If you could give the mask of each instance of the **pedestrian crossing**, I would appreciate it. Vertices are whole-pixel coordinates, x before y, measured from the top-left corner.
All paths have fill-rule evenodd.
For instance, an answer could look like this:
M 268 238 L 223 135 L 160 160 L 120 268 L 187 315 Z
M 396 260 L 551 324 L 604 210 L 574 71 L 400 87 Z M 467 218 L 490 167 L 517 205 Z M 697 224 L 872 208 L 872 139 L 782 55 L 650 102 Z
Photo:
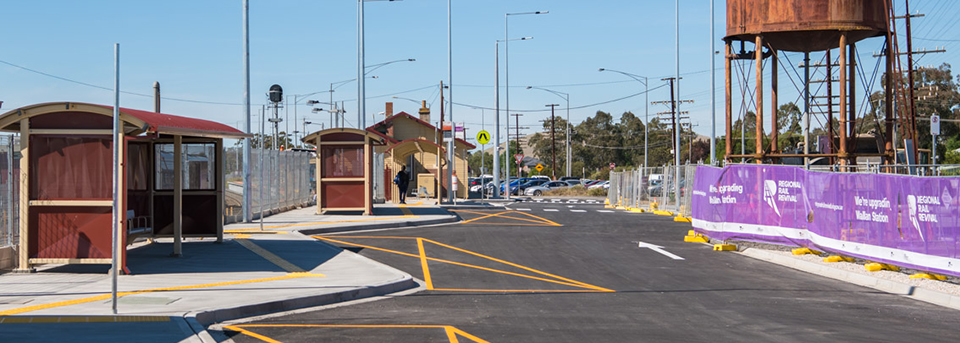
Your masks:
M 577 199 L 555 198 L 522 198 L 517 201 L 524 202 L 546 204 L 574 204 L 599 205 L 604 203 L 604 199 Z

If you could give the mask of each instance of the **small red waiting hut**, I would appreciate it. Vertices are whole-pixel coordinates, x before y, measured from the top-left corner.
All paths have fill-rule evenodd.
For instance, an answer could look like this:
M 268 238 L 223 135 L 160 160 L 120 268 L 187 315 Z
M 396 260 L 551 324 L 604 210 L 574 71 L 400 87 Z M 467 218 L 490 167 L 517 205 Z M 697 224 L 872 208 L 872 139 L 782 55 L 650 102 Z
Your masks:
M 323 214 L 329 211 L 363 211 L 364 215 L 371 215 L 373 210 L 373 146 L 385 145 L 384 139 L 372 132 L 349 128 L 331 128 L 310 134 L 302 139 L 303 142 L 316 146 L 317 156 L 316 170 L 317 198 L 317 214 Z

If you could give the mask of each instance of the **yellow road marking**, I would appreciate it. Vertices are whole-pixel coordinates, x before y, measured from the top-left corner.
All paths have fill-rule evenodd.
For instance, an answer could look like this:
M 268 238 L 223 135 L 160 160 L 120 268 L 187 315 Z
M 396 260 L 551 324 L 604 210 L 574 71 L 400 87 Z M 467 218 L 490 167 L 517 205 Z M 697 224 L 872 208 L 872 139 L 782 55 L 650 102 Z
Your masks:
M 291 224 L 287 225 L 268 226 L 263 228 L 264 230 L 271 229 L 292 227 L 317 225 L 342 223 L 359 222 L 381 220 L 395 219 L 412 218 L 417 218 L 420 216 L 412 215 L 406 215 L 402 216 L 382 217 L 350 220 L 334 221 L 328 221 L 308 223 Z M 252 228 L 241 228 L 228 230 L 231 231 L 253 231 L 255 230 L 259 231 L 260 229 L 261 228 L 257 227 Z
M 438 288 L 433 291 L 441 291 L 464 292 L 535 292 L 539 293 L 542 292 L 565 293 L 569 292 L 584 293 L 598 293 L 615 292 L 611 290 L 606 291 L 602 290 L 549 290 L 527 289 L 509 290 L 511 289 L 454 289 Z
M 413 215 L 410 209 L 406 207 L 408 206 L 407 205 L 401 204 L 402 205 L 398 205 L 398 206 L 404 215 L 409 216 Z
M 291 232 L 285 231 L 257 231 L 241 229 L 237 229 L 235 230 L 225 230 L 224 233 L 233 234 L 288 234 Z
M 118 297 L 130 295 L 159 292 L 184 290 L 234 285 L 264 282 L 275 281 L 306 277 L 321 277 L 325 276 L 321 274 L 303 273 L 293 273 L 282 276 L 257 279 L 233 281 L 195 285 L 171 287 L 135 291 L 121 292 L 116 293 Z M 4 311 L 0 311 L 0 316 L 6 316 L 47 309 L 86 303 L 105 300 L 112 298 L 111 294 L 100 295 L 84 298 L 18 308 Z
M 321 237 L 332 238 L 349 238 L 378 239 L 403 239 L 408 240 L 417 239 L 417 237 L 408 237 L 386 236 L 354 236 L 334 235 L 325 235 Z M 317 237 L 316 235 L 312 237 Z
M 16 317 L 0 317 L 0 323 L 8 324 L 43 323 L 109 323 L 132 322 L 169 322 L 171 317 L 159 316 L 44 316 L 40 317 L 28 316 L 23 317 L 20 316 Z
M 432 290 L 433 286 L 429 270 L 427 257 L 424 249 L 423 242 L 422 238 L 417 238 L 417 241 L 420 257 L 424 278 L 424 280 L 427 285 L 427 290 Z
M 491 214 L 480 212 L 465 210 L 456 210 L 456 212 L 461 212 L 481 215 L 481 217 L 471 219 L 461 222 L 461 224 L 465 224 L 493 217 L 498 217 L 531 222 L 543 225 L 556 226 L 562 226 L 562 225 L 544 218 L 539 217 L 534 215 L 518 211 L 507 211 Z M 506 214 L 519 214 L 531 217 L 538 220 L 531 220 L 531 219 L 506 216 Z M 498 224 L 501 225 L 521 225 L 519 224 Z
M 487 341 L 479 338 L 455 327 L 447 325 L 333 325 L 311 324 L 244 324 L 242 325 L 228 325 L 223 327 L 224 329 L 239 332 L 262 340 L 269 343 L 281 343 L 281 342 L 245 329 L 243 328 L 385 328 L 414 329 L 419 328 L 436 329 L 440 328 L 444 329 L 450 343 L 459 343 L 455 335 L 459 335 L 469 339 L 476 343 L 490 343 Z
M 456 332 L 454 331 L 452 327 L 445 327 L 444 329 L 447 336 L 449 342 L 452 343 L 459 343 L 459 341 L 457 338 Z
M 303 273 L 307 271 L 285 260 L 247 239 L 237 239 L 236 241 L 242 246 L 253 252 L 284 270 L 291 273 Z
M 241 333 L 261 340 L 265 342 L 272 343 L 283 343 L 266 336 L 261 335 L 234 325 L 228 325 L 223 327 L 225 329 L 239 332 Z
M 501 270 L 479 266 L 437 258 L 425 257 L 426 260 L 434 261 L 503 274 L 559 284 L 569 286 L 583 288 L 587 288 L 603 292 L 615 292 L 615 291 L 564 278 L 540 271 L 483 255 L 443 244 L 428 239 L 418 238 L 418 242 L 422 241 L 426 241 L 456 250 L 526 270 L 543 275 L 555 278 L 557 279 L 550 279 Z M 406 256 L 424 259 L 425 254 L 421 251 L 421 255 L 414 254 L 349 242 L 337 240 L 322 236 L 312 236 L 312 237 L 337 243 L 349 245 Z
M 565 278 L 555 275 L 537 270 L 517 264 L 506 261 L 481 254 L 448 245 L 427 239 L 424 240 L 435 244 L 466 253 L 498 262 L 536 273 L 561 280 L 582 285 L 583 287 L 606 291 L 613 291 L 611 290 L 577 281 Z

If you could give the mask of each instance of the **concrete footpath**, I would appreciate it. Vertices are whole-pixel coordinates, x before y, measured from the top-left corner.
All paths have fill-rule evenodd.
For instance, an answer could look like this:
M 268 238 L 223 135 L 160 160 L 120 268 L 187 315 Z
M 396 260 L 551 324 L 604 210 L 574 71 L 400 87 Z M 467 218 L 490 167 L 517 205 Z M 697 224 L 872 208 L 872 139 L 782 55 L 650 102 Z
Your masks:
M 214 337 L 204 330 L 211 324 L 226 320 L 383 295 L 417 287 L 417 283 L 410 275 L 356 254 L 318 241 L 311 234 L 426 225 L 457 222 L 458 217 L 433 203 L 413 200 L 407 207 L 388 204 L 376 205 L 373 216 L 333 213 L 321 216 L 314 214 L 316 208 L 305 208 L 265 217 L 262 231 L 259 223 L 233 224 L 225 227 L 224 241 L 220 244 L 210 239 L 186 239 L 182 246 L 182 257 L 171 257 L 173 246 L 171 238 L 149 243 L 139 243 L 129 249 L 127 266 L 131 274 L 118 277 L 117 315 L 113 314 L 112 284 L 107 265 L 69 265 L 41 266 L 36 273 L 24 274 L 7 273 L 0 275 L 0 342 L 120 341 L 129 342 L 210 342 L 222 340 L 227 337 Z

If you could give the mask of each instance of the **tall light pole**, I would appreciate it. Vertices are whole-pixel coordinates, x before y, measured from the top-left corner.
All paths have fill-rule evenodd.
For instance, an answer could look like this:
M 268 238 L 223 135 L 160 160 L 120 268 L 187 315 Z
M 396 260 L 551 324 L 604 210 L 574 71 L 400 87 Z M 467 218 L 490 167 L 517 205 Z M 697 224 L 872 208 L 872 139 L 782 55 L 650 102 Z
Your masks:
M 509 106 L 509 41 L 512 39 L 509 39 L 508 20 L 510 16 L 521 15 L 531 15 L 548 14 L 550 11 L 536 11 L 534 12 L 528 12 L 506 13 L 505 16 L 505 33 L 503 41 L 505 45 L 505 107 L 508 117 L 510 113 Z M 510 173 L 509 162 L 511 157 L 509 151 L 509 139 L 507 139 L 506 150 L 507 164 L 508 168 L 506 168 L 506 178 L 509 187 L 509 171 Z M 509 198 L 509 188 L 505 197 Z M 509 117 L 507 120 L 509 126 Z M 507 133 L 509 137 L 509 131 Z
M 566 138 L 566 172 L 565 176 L 572 176 L 572 159 L 570 141 L 570 127 L 571 127 L 569 115 L 569 94 L 544 88 L 532 86 L 528 86 L 527 89 L 537 89 L 546 91 L 554 94 L 562 98 L 566 101 L 566 120 L 567 122 L 565 134 Z
M 709 54 L 711 61 L 711 129 L 710 152 L 710 160 L 712 165 L 718 165 L 716 157 L 716 92 L 715 81 L 716 77 L 715 58 L 715 26 L 714 22 L 715 18 L 715 0 L 710 0 L 710 50 Z
M 493 182 L 494 186 L 494 198 L 499 198 L 500 176 L 500 164 L 499 160 L 500 140 L 500 125 L 499 121 L 500 107 L 499 96 L 500 92 L 499 87 L 499 43 L 507 40 L 496 40 L 495 45 L 496 54 L 495 65 L 495 129 L 494 133 L 495 141 L 493 169 L 494 167 L 494 177 Z M 505 168 L 506 176 L 506 180 L 509 180 L 509 139 L 506 140 L 506 158 L 507 168 Z M 534 37 L 522 37 L 508 40 L 531 40 Z M 509 116 L 506 121 L 507 124 L 507 136 L 509 136 Z M 506 195 L 509 199 L 509 194 Z
M 447 16 L 448 52 L 448 85 L 449 83 L 448 98 L 449 104 L 448 111 L 451 124 L 451 139 L 448 146 L 448 161 L 450 161 L 447 178 L 450 183 L 449 190 L 448 202 L 455 203 L 456 194 L 452 191 L 454 187 L 453 173 L 456 166 L 455 157 L 456 125 L 453 114 L 454 113 L 453 86 L 452 47 L 452 0 L 448 0 Z
M 675 119 L 679 124 L 681 98 L 680 87 L 680 59 L 679 36 L 679 0 L 675 0 L 675 40 L 676 46 L 675 63 L 676 93 L 675 111 L 674 113 Z M 674 185 L 676 205 L 678 210 L 680 209 L 680 135 L 681 127 L 678 125 L 675 131 L 675 154 L 674 158 L 675 166 L 675 174 Z M 756 139 L 761 139 L 761 136 Z
M 243 89 L 243 103 L 244 133 L 251 134 L 251 117 L 250 94 L 250 68 L 249 64 L 250 60 L 249 47 L 249 0 L 242 0 L 242 39 L 243 41 L 242 64 L 244 84 Z M 251 181 L 250 159 L 251 157 L 251 141 L 248 136 L 243 139 L 243 174 L 242 178 L 243 186 L 243 202 L 242 206 L 244 222 L 252 222 L 252 217 L 251 210 L 252 202 L 250 185 Z
M 401 0 L 358 0 L 358 65 L 357 69 L 358 91 L 358 123 L 359 129 L 363 130 L 366 126 L 365 105 L 365 85 L 364 76 L 366 72 L 365 58 L 364 54 L 365 50 L 364 33 L 364 3 L 370 1 L 387 1 L 392 2 Z
M 644 92 L 645 98 L 644 104 L 645 104 L 645 120 L 644 126 L 645 130 L 644 141 L 644 167 L 649 167 L 648 160 L 648 138 L 649 114 L 648 105 L 649 107 L 648 94 L 649 90 L 648 79 L 647 77 L 629 73 L 620 71 L 603 68 L 599 68 L 599 72 L 608 71 L 618 73 L 629 77 L 641 83 L 646 87 Z

